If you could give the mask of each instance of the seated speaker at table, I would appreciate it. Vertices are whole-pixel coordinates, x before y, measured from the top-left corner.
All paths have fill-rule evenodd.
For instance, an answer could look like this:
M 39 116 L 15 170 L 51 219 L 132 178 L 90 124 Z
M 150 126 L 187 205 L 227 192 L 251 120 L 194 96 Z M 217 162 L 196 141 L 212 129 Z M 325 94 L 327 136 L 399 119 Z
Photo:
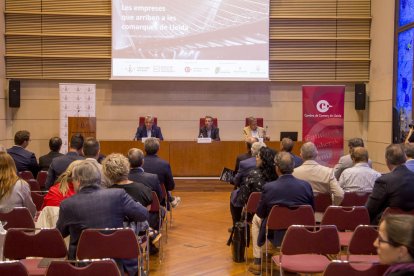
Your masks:
M 269 136 L 267 136 L 266 131 L 263 127 L 263 118 L 248 117 L 250 118 L 246 118 L 246 125 L 243 129 L 243 135 L 244 140 L 245 140 L 251 137 L 259 138 L 263 138 L 263 140 L 267 141 L 271 140 Z M 260 118 L 261 127 L 260 125 L 258 121 L 259 121 Z
M 157 126 L 155 122 L 155 118 L 149 115 L 145 117 L 145 119 L 144 124 L 140 124 L 137 130 L 136 134 L 134 138 L 135 140 L 139 140 L 143 138 L 152 137 L 158 138 L 160 140 L 164 140 L 162 135 L 161 128 Z
M 201 118 L 200 121 L 200 128 L 198 137 L 211 138 L 211 139 L 216 141 L 220 141 L 219 130 L 217 126 L 217 119 L 212 117 L 213 116 L 205 116 L 205 119 Z

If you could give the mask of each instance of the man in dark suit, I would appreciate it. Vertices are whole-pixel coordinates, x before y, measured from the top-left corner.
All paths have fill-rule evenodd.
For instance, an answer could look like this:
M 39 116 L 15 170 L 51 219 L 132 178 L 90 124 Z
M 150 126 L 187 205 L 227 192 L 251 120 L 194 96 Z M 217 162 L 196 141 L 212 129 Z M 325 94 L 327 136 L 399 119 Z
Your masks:
M 239 169 L 233 180 L 233 183 L 238 187 L 242 184 L 244 180 L 248 175 L 250 171 L 256 167 L 256 156 L 257 156 L 259 152 L 261 147 L 266 146 L 264 143 L 260 142 L 254 142 L 251 148 L 252 156 L 252 157 L 247 159 L 240 162 Z
M 198 137 L 210 138 L 215 141 L 220 141 L 219 130 L 220 129 L 213 125 L 213 117 L 209 116 L 206 116 L 205 119 L 205 124 L 204 126 L 200 128 Z
M 294 147 L 294 143 L 292 139 L 288 138 L 284 137 L 286 138 L 283 138 L 280 144 L 280 150 L 286 152 L 290 153 L 293 158 L 295 166 L 294 164 L 295 169 L 297 167 L 298 167 L 303 164 L 303 162 L 302 158 L 292 153 L 293 147 Z
M 175 183 L 173 178 L 171 169 L 170 164 L 166 161 L 157 156 L 157 154 L 160 145 L 158 139 L 154 138 L 148 138 L 144 143 L 144 147 L 146 154 L 142 168 L 147 172 L 157 175 L 160 183 L 164 184 L 166 189 L 169 192 L 175 189 Z M 181 201 L 181 198 L 177 196 L 173 197 L 168 192 L 168 199 L 172 207 L 176 207 Z
M 161 132 L 161 128 L 155 125 L 154 124 L 154 120 L 153 116 L 146 116 L 145 119 L 145 124 L 137 128 L 137 131 L 135 136 L 135 140 L 139 140 L 146 137 L 154 137 L 160 139 L 158 140 L 163 140 L 163 137 Z
M 25 171 L 31 171 L 35 179 L 39 170 L 39 166 L 36 157 L 34 153 L 25 149 L 29 145 L 30 139 L 30 133 L 25 130 L 20 130 L 22 131 L 17 131 L 14 137 L 14 141 L 15 145 L 7 150 L 7 153 L 11 155 L 14 160 L 18 172 Z
M 63 201 L 60 205 L 59 216 L 56 227 L 61 233 L 64 238 L 70 235 L 69 252 L 69 259 L 75 259 L 78 242 L 82 231 L 89 228 L 118 228 L 123 227 L 124 218 L 128 218 L 131 221 L 142 222 L 148 219 L 148 212 L 146 208 L 139 203 L 134 201 L 123 189 L 103 189 L 101 186 L 101 174 L 99 169 L 91 161 L 84 161 L 75 167 L 73 173 L 73 184 L 77 193 L 73 196 Z M 117 260 L 118 265 L 125 268 L 129 275 L 136 275 L 138 268 L 137 260 Z
M 247 152 L 237 156 L 236 160 L 235 169 L 234 171 L 236 175 L 239 169 L 240 163 L 240 162 L 244 160 L 248 159 L 252 157 L 251 149 L 252 145 L 254 142 L 258 142 L 258 139 L 254 137 L 248 137 L 245 141 L 247 149 Z
M 276 171 L 279 176 L 277 180 L 264 185 L 264 189 L 258 206 L 257 211 L 253 218 L 252 225 L 252 235 L 253 247 L 254 263 L 249 267 L 249 271 L 255 274 L 260 274 L 261 252 L 260 247 L 264 244 L 266 237 L 265 238 L 266 233 L 265 229 L 268 215 L 274 205 L 286 206 L 305 205 L 310 205 L 314 208 L 314 198 L 312 188 L 308 182 L 295 178 L 292 174 L 294 167 L 293 157 L 287 152 L 281 152 L 275 157 L 276 167 Z M 282 230 L 274 233 L 269 233 L 268 237 L 274 245 L 279 246 L 286 231 Z
M 40 157 L 39 158 L 39 164 L 40 170 L 45 170 L 46 172 L 49 168 L 54 158 L 64 155 L 59 152 L 61 148 L 62 144 L 62 141 L 60 137 L 52 137 L 49 141 L 49 145 L 50 151 L 49 153 Z
M 45 184 L 46 189 L 49 189 L 54 184 L 56 180 L 67 168 L 73 161 L 77 160 L 81 160 L 86 159 L 82 155 L 82 149 L 84 141 L 83 135 L 76 134 L 71 137 L 69 152 L 65 155 L 55 158 L 52 162 L 50 166 L 48 171 L 48 175 L 46 179 Z
M 387 166 L 391 172 L 381 176 L 376 180 L 371 194 L 367 202 L 366 206 L 369 212 L 372 225 L 378 223 L 384 210 L 388 207 L 396 207 L 405 210 L 409 210 L 414 209 L 414 172 L 410 171 L 404 164 L 406 160 L 406 156 L 402 145 L 398 144 L 391 144 L 386 148 L 385 157 Z

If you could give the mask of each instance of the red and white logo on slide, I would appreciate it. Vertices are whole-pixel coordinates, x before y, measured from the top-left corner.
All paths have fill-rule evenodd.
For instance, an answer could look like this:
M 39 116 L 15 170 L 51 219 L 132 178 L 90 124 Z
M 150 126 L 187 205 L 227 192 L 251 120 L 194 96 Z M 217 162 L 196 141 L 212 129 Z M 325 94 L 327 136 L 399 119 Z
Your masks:
M 187 72 L 187 73 L 191 71 L 191 67 L 187 66 L 185 68 L 185 72 Z
M 324 113 L 328 111 L 329 109 L 330 108 L 334 106 L 330 105 L 328 101 L 324 100 L 320 100 L 316 105 L 317 110 L 322 113 Z

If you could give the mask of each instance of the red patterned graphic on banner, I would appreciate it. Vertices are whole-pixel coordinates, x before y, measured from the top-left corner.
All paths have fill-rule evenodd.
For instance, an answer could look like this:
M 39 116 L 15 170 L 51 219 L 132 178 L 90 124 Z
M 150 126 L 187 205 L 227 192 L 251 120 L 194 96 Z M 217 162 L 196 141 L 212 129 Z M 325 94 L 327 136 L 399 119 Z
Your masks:
M 317 161 L 323 165 L 332 167 L 336 164 L 343 152 L 343 139 L 344 117 L 344 102 L 345 86 L 302 86 L 303 110 L 303 118 L 302 139 L 304 143 L 310 141 L 316 144 L 318 151 L 318 156 Z

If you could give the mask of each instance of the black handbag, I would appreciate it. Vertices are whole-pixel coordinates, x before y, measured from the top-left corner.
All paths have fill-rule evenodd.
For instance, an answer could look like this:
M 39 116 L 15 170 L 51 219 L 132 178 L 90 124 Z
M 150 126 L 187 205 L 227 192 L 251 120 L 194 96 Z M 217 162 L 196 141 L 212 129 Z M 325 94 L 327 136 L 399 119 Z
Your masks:
M 227 245 L 231 245 L 231 249 L 232 253 L 233 261 L 238 263 L 246 261 L 245 260 L 245 247 L 249 245 L 249 239 L 246 243 L 246 235 L 245 224 L 242 222 L 236 222 L 235 226 L 233 226 Z M 250 237 L 249 231 L 248 233 L 247 237 Z

